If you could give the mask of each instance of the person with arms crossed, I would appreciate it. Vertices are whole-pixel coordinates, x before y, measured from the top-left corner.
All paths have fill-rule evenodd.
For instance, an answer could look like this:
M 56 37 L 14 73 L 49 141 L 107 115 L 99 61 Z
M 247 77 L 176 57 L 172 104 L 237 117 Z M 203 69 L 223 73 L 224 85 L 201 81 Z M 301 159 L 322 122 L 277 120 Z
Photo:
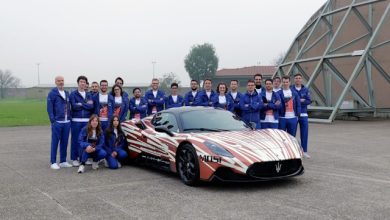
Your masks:
M 108 127 L 108 114 L 109 110 L 112 106 L 111 107 L 111 102 L 108 102 L 108 96 L 109 98 L 108 89 L 108 81 L 106 80 L 101 80 L 100 83 L 100 90 L 101 92 L 94 96 L 95 112 L 96 115 L 98 115 L 101 122 L 101 126 L 103 131 Z
M 231 80 L 230 85 L 230 91 L 228 91 L 228 96 L 233 100 L 234 104 L 234 108 L 233 113 L 237 114 L 236 115 L 241 117 L 241 112 L 239 104 L 240 100 L 242 96 L 242 92 L 241 94 L 238 90 L 238 80 Z
M 261 110 L 263 104 L 260 98 L 260 97 L 255 90 L 255 84 L 254 80 L 248 80 L 247 85 L 247 91 L 242 97 L 240 100 L 240 107 L 242 114 L 242 120 L 249 124 L 255 124 L 251 127 L 258 129 L 260 129 L 260 120 L 259 122 L 260 108 Z
M 148 104 L 148 115 L 151 115 L 156 113 L 164 109 L 165 99 L 165 93 L 161 90 L 159 90 L 159 80 L 155 78 L 156 79 L 152 79 L 152 88 L 145 93 L 145 99 L 147 100 Z
M 212 88 L 212 83 L 211 79 L 205 79 L 203 83 L 204 90 L 203 90 L 200 92 L 198 97 L 196 97 L 194 106 L 204 106 L 209 107 L 213 106 L 213 101 L 212 103 L 213 97 L 217 95 Z
M 227 96 L 227 85 L 224 83 L 219 83 L 217 87 L 217 95 L 214 96 L 212 100 L 213 104 L 213 106 L 217 108 L 221 108 L 229 111 L 232 112 L 234 111 L 234 103 L 232 99 L 228 94 Z
M 130 101 L 129 103 L 130 119 L 141 119 L 147 116 L 147 111 L 148 107 L 147 106 L 148 104 L 146 100 L 142 97 L 142 93 L 140 88 L 134 88 L 133 91 L 133 96 L 134 96 Z
M 165 108 L 168 109 L 178 107 L 182 107 L 184 103 L 184 99 L 180 94 L 179 96 L 177 92 L 178 88 L 178 84 L 176 83 L 172 83 L 170 87 L 171 87 L 171 95 L 167 96 L 165 102 Z
M 279 110 L 281 106 L 281 101 L 279 95 L 275 92 L 273 90 L 273 80 L 271 79 L 266 79 L 265 82 L 265 90 L 263 90 L 261 95 L 263 103 L 263 107 L 262 107 L 260 116 L 261 128 L 264 129 L 270 128 L 275 129 L 279 128 L 278 127 L 279 121 L 278 122 L 279 116 Z
M 193 79 L 192 81 L 191 79 L 191 91 L 187 92 L 185 95 L 184 100 L 185 106 L 195 106 L 195 100 L 198 96 L 199 95 L 198 86 L 198 81 Z

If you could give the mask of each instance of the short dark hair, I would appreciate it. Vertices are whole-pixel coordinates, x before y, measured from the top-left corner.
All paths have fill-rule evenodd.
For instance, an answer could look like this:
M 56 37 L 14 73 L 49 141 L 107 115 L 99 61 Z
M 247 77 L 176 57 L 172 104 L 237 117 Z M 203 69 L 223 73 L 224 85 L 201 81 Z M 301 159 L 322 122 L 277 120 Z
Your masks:
M 81 75 L 81 77 L 80 75 L 77 79 L 77 83 L 79 83 L 80 80 L 85 80 L 87 84 L 88 82 L 88 80 L 86 76 Z
M 253 79 L 249 79 L 247 82 L 247 84 L 250 83 L 255 83 Z
M 301 73 L 298 73 L 294 74 L 294 77 L 299 76 L 303 77 L 302 76 L 302 74 Z
M 229 82 L 233 82 L 233 81 L 237 82 L 238 85 L 238 80 L 234 79 L 233 79 Z
M 197 80 L 193 79 L 192 78 L 191 82 L 196 82 L 198 85 L 199 83 Z
M 258 73 L 254 75 L 254 80 L 256 76 L 261 76 L 259 77 L 263 78 L 263 75 L 259 73 Z
M 285 76 L 282 77 L 282 79 L 288 79 L 290 82 L 290 76 L 285 75 Z
M 101 80 L 100 82 L 100 86 L 102 83 L 107 83 L 108 85 L 108 81 L 106 80 Z
M 273 80 L 271 79 L 267 79 L 266 78 L 265 83 L 268 81 L 271 81 L 269 82 L 273 83 Z
M 275 80 L 277 79 L 281 80 L 282 79 L 278 76 L 276 76 L 272 79 Z
M 123 96 L 123 91 L 121 86 L 115 84 L 112 88 L 111 93 L 112 96 L 116 96 L 115 95 L 114 91 L 116 87 L 119 87 L 121 92 L 121 96 Z
M 115 85 L 117 81 L 119 80 L 123 83 L 121 84 L 124 84 L 124 80 L 120 77 L 117 77 L 115 80 Z
M 207 79 L 204 79 L 204 82 L 208 81 L 212 82 L 213 81 L 209 78 L 205 78 Z
M 219 93 L 220 93 L 220 89 L 219 91 L 221 85 L 224 85 L 226 89 L 225 94 L 228 92 L 228 88 L 226 84 L 227 83 L 222 82 L 218 84 L 217 87 L 216 92 Z
M 92 84 L 98 84 L 98 82 L 94 81 L 93 80 Z
M 138 87 L 137 87 L 133 89 L 133 95 L 137 89 L 138 90 L 141 92 L 141 89 Z
M 175 82 L 171 84 L 170 88 L 174 87 L 175 85 L 178 89 L 179 86 L 178 83 Z

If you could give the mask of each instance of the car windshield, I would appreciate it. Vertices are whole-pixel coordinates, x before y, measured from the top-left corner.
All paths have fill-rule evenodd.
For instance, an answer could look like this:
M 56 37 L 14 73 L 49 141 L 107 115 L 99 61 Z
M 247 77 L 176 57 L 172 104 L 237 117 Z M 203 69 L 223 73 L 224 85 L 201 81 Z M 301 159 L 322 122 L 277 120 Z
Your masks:
M 228 111 L 213 109 L 208 110 L 194 111 L 183 112 L 180 116 L 182 122 L 183 132 L 212 132 L 227 131 L 250 130 L 250 126 L 243 122 L 240 118 Z

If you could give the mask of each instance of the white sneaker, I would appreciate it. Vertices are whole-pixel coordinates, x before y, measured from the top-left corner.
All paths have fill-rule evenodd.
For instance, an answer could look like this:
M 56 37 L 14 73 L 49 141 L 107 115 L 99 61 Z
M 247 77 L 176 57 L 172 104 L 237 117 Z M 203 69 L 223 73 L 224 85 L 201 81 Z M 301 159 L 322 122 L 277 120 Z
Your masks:
M 96 170 L 97 169 L 99 168 L 98 162 L 92 162 L 92 169 Z
M 56 170 L 60 169 L 60 168 L 57 163 L 52 163 L 54 164 L 51 164 L 50 168 L 54 170 Z
M 66 162 L 63 162 L 59 164 L 59 168 L 60 167 L 68 168 L 73 167 L 70 163 Z
M 303 156 L 304 154 L 304 158 L 309 159 L 312 157 L 306 152 L 304 152 Z
M 84 173 L 85 171 L 85 166 L 84 165 L 80 165 L 78 169 L 78 173 Z
M 104 159 L 104 165 L 107 169 L 109 167 L 108 163 L 106 159 Z
M 72 163 L 73 166 L 76 167 L 80 166 L 80 162 L 77 160 L 73 160 Z
M 122 166 L 120 162 L 118 160 L 118 168 L 121 168 Z
M 88 158 L 88 159 L 85 164 L 88 165 L 92 165 L 92 161 L 93 163 L 92 158 Z

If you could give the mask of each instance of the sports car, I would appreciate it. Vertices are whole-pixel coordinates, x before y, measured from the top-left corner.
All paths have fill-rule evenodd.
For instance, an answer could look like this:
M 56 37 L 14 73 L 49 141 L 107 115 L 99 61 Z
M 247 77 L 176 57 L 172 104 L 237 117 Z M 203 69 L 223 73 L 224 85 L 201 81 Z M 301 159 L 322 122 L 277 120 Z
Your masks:
M 303 174 L 304 170 L 302 162 L 302 149 L 296 139 L 282 130 L 274 129 L 255 130 L 252 125 L 246 123 L 233 113 L 222 109 L 207 107 L 181 107 L 161 111 L 152 116 L 140 120 L 136 119 L 126 121 L 122 123 L 122 129 L 126 135 L 130 158 L 140 163 L 155 166 L 178 174 L 183 182 L 188 185 L 196 185 L 200 182 L 216 180 L 223 181 L 263 181 L 291 177 Z

